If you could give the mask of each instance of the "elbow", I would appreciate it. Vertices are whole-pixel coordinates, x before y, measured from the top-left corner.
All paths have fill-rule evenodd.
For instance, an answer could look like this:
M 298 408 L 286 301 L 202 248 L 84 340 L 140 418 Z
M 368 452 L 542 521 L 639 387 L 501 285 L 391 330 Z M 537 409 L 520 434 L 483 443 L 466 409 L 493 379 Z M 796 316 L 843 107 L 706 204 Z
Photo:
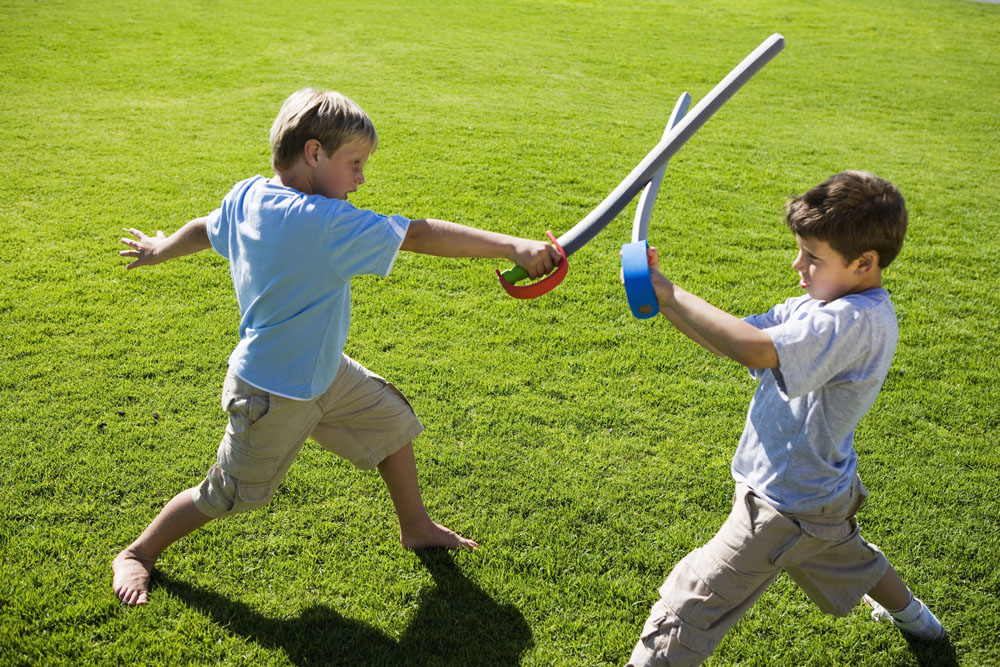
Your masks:
M 776 349 L 768 336 L 767 341 L 755 342 L 740 346 L 731 353 L 726 355 L 750 369 L 771 369 L 779 367 L 779 361 Z
M 429 222 L 425 219 L 417 219 L 410 221 L 401 246 L 401 250 L 413 252 L 421 252 L 425 245 L 425 240 L 428 234 L 429 228 Z
M 777 356 L 772 347 L 770 351 L 765 350 L 755 351 L 740 355 L 741 358 L 735 358 L 735 360 L 750 369 L 770 369 L 777 368 L 779 364 Z

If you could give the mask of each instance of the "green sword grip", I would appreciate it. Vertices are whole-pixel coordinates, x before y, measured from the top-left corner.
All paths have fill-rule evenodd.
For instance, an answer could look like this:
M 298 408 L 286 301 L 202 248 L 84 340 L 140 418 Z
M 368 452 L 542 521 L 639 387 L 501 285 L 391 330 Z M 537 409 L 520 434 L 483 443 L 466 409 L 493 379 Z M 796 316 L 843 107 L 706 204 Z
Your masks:
M 509 283 L 514 284 L 528 277 L 528 272 L 523 268 L 516 265 L 501 273 L 504 279 Z

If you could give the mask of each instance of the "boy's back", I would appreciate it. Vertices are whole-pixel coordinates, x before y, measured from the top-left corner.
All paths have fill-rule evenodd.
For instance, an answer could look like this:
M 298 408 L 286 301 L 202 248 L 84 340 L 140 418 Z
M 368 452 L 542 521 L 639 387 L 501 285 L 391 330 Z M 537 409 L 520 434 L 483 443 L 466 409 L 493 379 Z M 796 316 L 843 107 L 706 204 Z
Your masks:
M 236 184 L 219 207 L 208 216 L 207 231 L 212 247 L 228 261 L 241 313 L 240 340 L 228 363 L 241 378 L 260 388 L 290 398 L 309 399 L 326 389 L 334 379 L 348 331 L 350 316 L 350 278 L 362 274 L 389 275 L 409 221 L 401 216 L 386 216 L 358 209 L 346 201 L 310 195 L 270 182 L 259 175 Z

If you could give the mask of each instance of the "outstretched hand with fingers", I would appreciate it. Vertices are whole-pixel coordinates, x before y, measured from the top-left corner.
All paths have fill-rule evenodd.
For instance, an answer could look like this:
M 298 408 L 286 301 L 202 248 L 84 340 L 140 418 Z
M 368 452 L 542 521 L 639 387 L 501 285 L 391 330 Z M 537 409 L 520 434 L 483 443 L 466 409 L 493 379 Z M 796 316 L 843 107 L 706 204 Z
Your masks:
M 136 238 L 121 237 L 121 242 L 130 248 L 119 252 L 120 256 L 136 259 L 125 267 L 129 269 L 156 264 L 178 257 L 198 252 L 210 248 L 211 244 L 206 229 L 207 217 L 202 217 L 190 221 L 168 237 L 158 230 L 155 236 L 148 236 L 139 230 L 132 228 L 126 230 Z
M 166 240 L 165 234 L 161 231 L 157 231 L 155 236 L 151 237 L 136 229 L 130 227 L 127 231 L 134 236 L 135 240 L 123 236 L 120 241 L 130 249 L 120 251 L 119 256 L 137 258 L 132 262 L 125 267 L 131 269 L 141 266 L 152 265 L 164 261 L 159 252 Z

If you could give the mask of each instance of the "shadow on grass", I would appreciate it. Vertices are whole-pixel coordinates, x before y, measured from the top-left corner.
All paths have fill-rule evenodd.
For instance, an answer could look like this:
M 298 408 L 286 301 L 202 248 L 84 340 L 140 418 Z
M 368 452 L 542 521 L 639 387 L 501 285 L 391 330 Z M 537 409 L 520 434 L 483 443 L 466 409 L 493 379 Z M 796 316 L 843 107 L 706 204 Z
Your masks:
M 946 636 L 942 641 L 923 641 L 904 635 L 909 645 L 910 650 L 917 663 L 920 667 L 957 667 L 959 663 L 955 649 L 951 642 L 950 637 Z
M 465 577 L 446 551 L 420 552 L 418 556 L 434 579 L 435 587 L 421 596 L 415 618 L 398 641 L 366 623 L 346 618 L 331 607 L 319 604 L 307 608 L 295 619 L 277 619 L 266 617 L 245 604 L 174 579 L 158 571 L 154 572 L 153 583 L 188 605 L 210 616 L 214 622 L 228 630 L 268 648 L 281 648 L 294 665 L 393 665 L 434 666 L 461 665 L 507 666 L 519 664 L 520 656 L 532 643 L 531 631 L 520 612 L 511 605 L 501 605 Z

